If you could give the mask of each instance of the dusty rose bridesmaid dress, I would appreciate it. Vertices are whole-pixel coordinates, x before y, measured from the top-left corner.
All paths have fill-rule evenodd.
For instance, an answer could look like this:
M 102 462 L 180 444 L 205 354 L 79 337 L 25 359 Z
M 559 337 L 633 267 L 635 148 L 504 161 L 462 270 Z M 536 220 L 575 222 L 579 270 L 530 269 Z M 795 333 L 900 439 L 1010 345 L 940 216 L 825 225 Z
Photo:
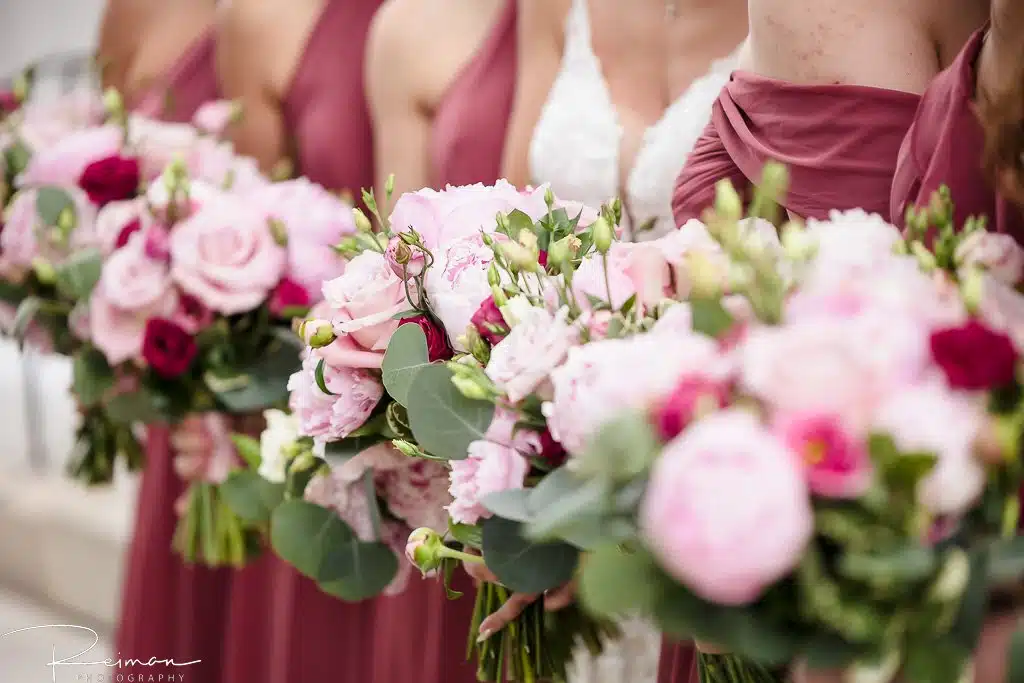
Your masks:
M 495 182 L 499 177 L 506 131 L 511 111 L 516 75 L 516 0 L 506 0 L 506 5 L 489 35 L 471 61 L 465 65 L 447 89 L 435 113 L 430 144 L 432 183 L 435 187 Z M 463 593 L 463 598 L 448 601 L 441 582 L 414 577 L 406 591 L 398 596 L 378 599 L 377 636 L 374 651 L 373 683 L 469 683 L 476 681 L 475 665 L 466 659 L 466 648 L 473 608 L 474 584 L 464 572 L 458 570 L 453 577 L 454 588 Z

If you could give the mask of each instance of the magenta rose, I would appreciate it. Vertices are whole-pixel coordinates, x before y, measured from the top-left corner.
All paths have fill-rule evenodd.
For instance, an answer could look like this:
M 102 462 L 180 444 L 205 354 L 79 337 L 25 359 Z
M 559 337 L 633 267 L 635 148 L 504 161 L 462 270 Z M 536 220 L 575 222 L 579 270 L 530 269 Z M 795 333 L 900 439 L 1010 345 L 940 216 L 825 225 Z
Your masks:
M 198 351 L 197 345 L 192 335 L 172 321 L 164 318 L 150 318 L 146 324 L 142 350 L 142 357 L 157 374 L 168 379 L 173 379 L 185 373 L 191 365 Z
M 271 295 L 269 303 L 269 308 L 272 314 L 278 317 L 290 315 L 289 311 L 304 311 L 308 309 L 311 303 L 310 295 L 301 285 L 286 277 L 280 282 Z
M 66 136 L 52 146 L 33 155 L 20 180 L 21 186 L 54 185 L 68 186 L 78 184 L 87 168 L 95 162 L 119 156 L 122 150 L 122 130 L 115 126 L 93 127 Z
M 445 333 L 434 322 L 424 315 L 418 315 L 413 317 L 403 318 L 399 321 L 399 326 L 409 323 L 418 325 L 424 333 L 427 343 L 429 361 L 447 360 L 453 357 L 453 351 L 448 343 Z
M 203 305 L 196 297 L 187 294 L 183 294 L 178 297 L 178 307 L 172 319 L 177 325 L 189 333 L 194 335 L 212 324 L 215 317 L 214 313 Z
M 226 316 L 246 312 L 260 306 L 280 281 L 285 272 L 287 257 L 285 249 L 276 242 L 264 217 L 242 201 L 225 196 L 202 204 L 194 214 L 174 227 L 170 234 L 171 275 L 181 289 L 202 301 L 209 308 Z
M 155 317 L 170 318 L 178 308 L 178 299 L 165 263 L 151 259 L 144 252 L 145 235 L 137 234 L 122 248 L 114 252 L 106 261 L 100 279 L 89 300 L 89 335 L 93 343 L 113 365 L 139 356 L 142 350 L 148 320 Z
M 488 296 L 483 302 L 471 318 L 471 323 L 483 339 L 492 345 L 498 344 L 508 335 L 510 330 L 499 308 L 495 303 L 493 296 Z
M 938 330 L 932 333 L 930 339 L 931 353 L 935 362 L 942 370 L 951 388 L 971 391 L 992 389 L 1006 386 L 1012 383 L 1015 378 L 1018 356 L 1012 340 L 1005 334 L 995 331 L 973 318 L 962 326 Z
M 819 413 L 790 416 L 777 419 L 773 431 L 796 455 L 806 474 L 809 487 L 816 495 L 833 498 L 855 498 L 865 493 L 871 484 L 873 469 L 869 454 L 862 438 L 848 429 L 837 416 Z
M 654 414 L 654 421 L 662 440 L 668 441 L 679 435 L 696 419 L 706 413 L 724 408 L 729 404 L 731 397 L 731 388 L 728 382 L 720 380 L 713 380 L 697 375 L 685 377 L 676 387 L 666 400 L 659 405 Z
M 138 159 L 125 157 L 116 154 L 90 163 L 83 171 L 78 183 L 96 205 L 103 206 L 111 202 L 133 198 L 139 189 L 140 171 Z

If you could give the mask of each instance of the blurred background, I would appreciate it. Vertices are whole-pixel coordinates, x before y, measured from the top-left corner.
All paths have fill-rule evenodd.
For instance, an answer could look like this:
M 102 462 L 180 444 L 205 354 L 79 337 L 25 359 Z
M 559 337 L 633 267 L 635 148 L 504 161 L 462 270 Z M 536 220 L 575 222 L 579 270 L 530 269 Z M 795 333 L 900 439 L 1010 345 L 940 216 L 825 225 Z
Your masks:
M 135 481 L 122 474 L 113 487 L 88 491 L 63 478 L 63 469 L 72 444 L 75 410 L 68 394 L 71 366 L 61 358 L 24 354 L 5 339 L 0 342 L 0 574 L 0 634 L 40 624 L 74 624 L 94 628 L 101 641 L 83 660 L 100 661 L 111 655 L 109 645 L 118 602 L 124 552 L 129 538 Z M 0 77 L 7 79 L 31 63 L 36 63 L 40 97 L 87 77 L 84 68 L 95 44 L 103 4 L 102 0 L 1 0 L 0 5 Z M 19 683 L 51 681 L 50 656 L 52 646 L 60 656 L 69 656 L 91 645 L 89 633 L 65 628 L 18 634 L 0 638 L 0 673 Z M 93 667 L 57 671 L 56 681 L 83 680 Z M 103 667 L 95 667 L 95 674 L 110 672 Z

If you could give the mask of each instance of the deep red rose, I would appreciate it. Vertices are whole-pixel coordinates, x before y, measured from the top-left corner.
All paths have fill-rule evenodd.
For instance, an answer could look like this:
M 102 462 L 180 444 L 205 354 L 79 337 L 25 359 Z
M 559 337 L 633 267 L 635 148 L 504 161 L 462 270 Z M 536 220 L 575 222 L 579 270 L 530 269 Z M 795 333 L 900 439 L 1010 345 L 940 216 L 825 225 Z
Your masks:
M 13 91 L 9 90 L 0 91 L 0 114 L 8 114 L 17 110 L 20 105 L 19 99 Z
M 164 378 L 171 379 L 178 377 L 188 370 L 198 350 L 195 340 L 186 330 L 169 320 L 162 318 L 152 318 L 146 323 L 142 354 L 144 359 L 155 372 Z
M 509 329 L 499 309 L 494 301 L 493 296 L 488 296 L 471 318 L 472 323 L 482 338 L 493 346 L 497 344 L 509 334 Z
M 540 250 L 538 256 L 538 264 L 542 267 L 546 268 L 548 260 L 548 254 L 546 250 Z
M 83 172 L 79 180 L 79 185 L 87 194 L 94 204 L 101 206 L 113 201 L 129 199 L 135 196 L 139 188 L 140 178 L 140 169 L 138 159 L 131 157 L 122 157 L 118 155 L 113 155 L 89 164 Z
M 418 325 L 423 331 L 427 342 L 428 358 L 431 362 L 450 359 L 454 354 L 448 342 L 445 332 L 424 315 L 400 319 L 399 326 L 409 323 Z
M 141 229 L 141 221 L 139 218 L 135 218 L 123 227 L 116 239 L 115 244 L 115 248 L 122 248 L 127 244 L 131 236 Z
M 272 314 L 279 317 L 289 316 L 288 310 L 307 309 L 311 306 L 311 300 L 309 294 L 304 287 L 286 276 L 278 285 L 272 293 L 269 302 L 269 307 Z
M 705 410 L 718 410 L 728 405 L 731 393 L 729 385 L 702 377 L 693 377 L 681 381 L 669 396 L 656 410 L 653 417 L 655 426 L 662 440 L 669 441 L 683 432 Z
M 539 457 L 552 467 L 559 467 L 566 461 L 567 454 L 562 444 L 554 439 L 549 430 L 545 429 L 539 435 L 541 450 Z
M 1014 380 L 1018 356 L 1012 341 L 1007 335 L 993 330 L 973 318 L 962 326 L 934 331 L 930 338 L 931 353 L 934 360 L 944 373 L 950 386 L 955 389 L 970 390 L 986 390 L 1010 385 Z

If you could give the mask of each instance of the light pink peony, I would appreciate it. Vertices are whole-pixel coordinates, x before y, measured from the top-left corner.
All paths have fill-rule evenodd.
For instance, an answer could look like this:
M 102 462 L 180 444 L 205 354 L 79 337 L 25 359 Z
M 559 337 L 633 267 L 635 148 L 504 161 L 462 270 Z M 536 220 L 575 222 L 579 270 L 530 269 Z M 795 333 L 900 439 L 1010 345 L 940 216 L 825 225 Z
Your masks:
M 445 329 L 457 351 L 468 351 L 456 341 L 471 323 L 472 317 L 491 293 L 487 278 L 487 271 L 493 259 L 493 251 L 483 243 L 479 234 L 453 240 L 434 252 L 435 263 L 427 271 L 424 281 L 427 298 L 433 312 Z
M 568 311 L 564 309 L 553 315 L 545 309 L 529 308 L 507 336 L 492 348 L 486 374 L 500 390 L 504 391 L 511 402 L 517 403 L 545 385 L 551 372 L 563 363 L 570 348 L 579 343 L 579 330 L 567 322 Z
M 515 449 L 488 441 L 479 440 L 470 444 L 467 459 L 451 461 L 451 484 L 449 490 L 453 499 L 447 510 L 453 522 L 467 524 L 475 524 L 482 518 L 490 517 L 491 513 L 479 502 L 489 494 L 505 490 L 522 488 L 529 469 L 529 461 Z
M 528 457 L 540 455 L 544 449 L 539 433 L 530 429 L 516 428 L 516 423 L 519 416 L 517 412 L 506 406 L 498 404 L 485 436 L 487 441 L 512 448 L 521 454 Z
M 578 305 L 584 311 L 588 311 L 592 308 L 591 297 L 610 304 L 615 309 L 620 309 L 630 297 L 638 292 L 629 271 L 632 264 L 630 247 L 622 243 L 614 243 L 607 255 L 595 254 L 583 260 L 580 266 L 573 275 L 572 290 Z M 605 277 L 605 263 L 607 259 L 608 274 L 607 283 Z
M 314 302 L 319 300 L 323 283 L 339 276 L 344 268 L 344 262 L 332 247 L 340 242 L 343 237 L 357 232 L 350 207 L 322 187 L 304 178 L 271 184 L 246 194 L 247 200 L 270 218 L 280 222 L 286 231 L 288 242 L 288 276 L 303 287 Z
M 894 317 L 874 309 L 859 314 L 807 320 L 778 327 L 761 327 L 751 330 L 738 351 L 741 358 L 741 382 L 744 389 L 766 402 L 772 411 L 787 414 L 818 412 L 838 416 L 846 427 L 862 437 L 874 406 L 892 391 L 919 380 L 929 365 L 930 355 L 928 329 L 909 318 Z
M 73 186 L 77 184 L 84 170 L 92 163 L 121 153 L 122 141 L 122 132 L 117 126 L 104 126 L 84 130 L 70 134 L 51 147 L 32 156 L 27 167 L 20 177 L 18 182 L 23 186 L 54 185 L 63 186 Z
M 284 248 L 277 244 L 264 217 L 243 201 L 225 196 L 217 200 L 205 203 L 191 216 L 175 226 L 171 234 L 172 277 L 184 291 L 196 297 L 209 308 L 225 315 L 247 312 L 260 306 L 285 273 L 287 255 Z
M 406 298 L 404 283 L 393 273 L 382 254 L 372 251 L 366 251 L 352 259 L 346 266 L 343 274 L 323 284 L 323 296 L 332 309 L 332 320 L 336 333 L 341 338 L 330 348 L 339 350 L 364 352 L 377 358 L 375 366 L 361 362 L 354 367 L 378 367 L 392 335 L 399 325 L 395 315 L 411 308 Z M 334 365 L 348 365 L 343 356 L 337 354 L 329 360 Z
M 447 528 L 447 506 L 453 501 L 449 492 L 449 471 L 442 463 L 402 456 L 406 458 L 404 467 L 382 474 L 378 484 L 378 490 L 386 502 L 389 512 L 412 528 L 429 527 L 442 534 Z
M 136 229 L 141 232 L 150 226 L 152 222 L 152 216 L 147 210 L 145 200 L 140 198 L 130 200 L 110 202 L 100 209 L 96 218 L 96 230 L 98 241 L 105 254 L 110 254 L 117 248 L 126 244 L 129 233 Z
M 546 211 L 541 198 L 539 207 L 532 195 L 521 194 L 515 187 L 503 180 L 499 180 L 493 187 L 480 184 L 464 186 L 448 186 L 441 192 L 430 189 L 424 189 L 403 195 L 396 201 L 389 220 L 392 230 L 396 232 L 402 232 L 413 229 L 420 233 L 427 248 L 432 250 L 457 239 L 469 237 L 482 231 L 488 233 L 494 232 L 497 226 L 496 217 L 498 213 L 508 213 L 515 209 L 523 210 L 536 219 Z
M 811 413 L 803 415 L 778 416 L 772 429 L 777 437 L 796 455 L 805 472 L 810 489 L 817 495 L 830 498 L 855 498 L 865 493 L 872 480 L 872 464 L 864 440 L 857 435 L 849 432 L 839 418 L 821 413 Z
M 325 364 L 323 375 L 326 387 L 332 394 L 325 394 L 316 383 L 315 373 L 320 357 L 316 350 L 311 350 L 303 361 L 302 368 L 288 379 L 288 389 L 291 393 L 289 402 L 292 412 L 298 416 L 302 434 L 313 437 L 315 442 L 321 446 L 328 442 L 342 439 L 364 424 L 384 394 L 380 379 L 366 370 L 334 367 Z
M 89 300 L 89 334 L 93 343 L 106 357 L 112 365 L 140 356 L 147 322 L 151 317 L 170 317 L 177 309 L 178 301 L 166 263 L 149 258 L 145 252 L 145 235 L 135 234 L 126 246 L 113 253 L 105 262 L 101 277 Z
M 62 262 L 73 252 L 96 245 L 96 210 L 85 193 L 76 187 L 61 188 L 70 196 L 74 210 L 74 226 L 66 237 L 56 226 L 42 226 L 37 209 L 38 188 L 30 188 L 17 192 L 5 211 L 3 230 L 0 234 L 0 258 L 7 269 L 28 269 L 37 257 L 54 264 Z
M 939 457 L 936 466 L 920 484 L 918 495 L 927 509 L 938 515 L 957 515 L 965 512 L 977 501 L 985 486 L 985 471 L 973 455 L 972 447 L 984 424 L 984 406 L 971 398 L 953 391 L 939 381 L 930 381 L 924 384 L 893 393 L 880 405 L 873 426 L 875 430 L 892 435 L 897 447 L 904 452 L 930 452 Z
M 828 221 L 809 219 L 806 224 L 807 235 L 816 248 L 815 260 L 838 268 L 869 271 L 879 264 L 883 265 L 894 256 L 896 245 L 903 239 L 898 229 L 876 214 L 869 214 L 860 208 L 846 211 L 830 211 Z
M 716 341 L 703 336 L 691 333 L 680 335 L 667 344 L 663 335 L 644 335 L 623 339 L 607 339 L 571 349 L 565 363 L 551 373 L 554 397 L 542 406 L 552 436 L 572 454 L 580 454 L 601 425 L 626 411 L 646 409 L 668 396 L 683 379 L 692 375 L 699 375 L 711 381 L 724 380 L 731 375 L 732 367 L 728 359 L 720 355 Z
M 729 409 L 703 418 L 667 446 L 653 467 L 648 488 L 640 510 L 640 527 L 649 547 L 666 571 L 699 596 L 718 605 L 744 605 L 756 601 L 765 589 L 795 568 L 813 532 L 813 518 L 807 487 L 796 456 L 759 424 L 755 416 L 740 409 Z
M 1024 276 L 1024 249 L 1017 242 L 1012 235 L 995 233 L 981 230 L 968 235 L 959 245 L 955 254 L 955 260 L 960 267 L 978 267 L 985 270 L 998 280 L 1011 286 L 1016 286 Z

